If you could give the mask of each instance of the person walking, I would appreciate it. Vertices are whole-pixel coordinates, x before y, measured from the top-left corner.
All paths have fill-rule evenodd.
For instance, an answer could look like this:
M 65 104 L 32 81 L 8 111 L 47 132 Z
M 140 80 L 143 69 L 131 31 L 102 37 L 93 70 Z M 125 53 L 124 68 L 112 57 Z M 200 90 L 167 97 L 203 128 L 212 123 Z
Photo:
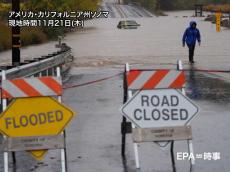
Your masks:
M 200 47 L 201 43 L 201 37 L 199 29 L 197 29 L 197 23 L 195 21 L 191 21 L 190 23 L 190 27 L 188 27 L 185 31 L 183 35 L 182 41 L 183 47 L 185 47 L 185 43 L 187 44 L 189 51 L 189 61 L 190 63 L 194 63 L 194 54 L 196 43 L 197 40 L 198 42 Z

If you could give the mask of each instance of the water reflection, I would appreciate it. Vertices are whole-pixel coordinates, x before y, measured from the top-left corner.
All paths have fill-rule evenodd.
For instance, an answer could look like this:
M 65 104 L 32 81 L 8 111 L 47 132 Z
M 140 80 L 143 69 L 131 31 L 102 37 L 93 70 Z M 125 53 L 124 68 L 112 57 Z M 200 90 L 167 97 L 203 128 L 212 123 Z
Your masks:
M 186 88 L 187 94 L 191 99 L 196 100 L 204 100 L 217 103 L 230 103 L 230 83 L 225 82 L 225 81 L 213 74 L 209 73 L 203 73 L 195 71 L 195 67 L 191 64 L 190 69 L 187 73 L 186 71 L 187 80 L 187 84 Z
M 194 69 L 194 65 L 192 64 L 191 63 L 190 70 L 188 73 L 188 78 L 187 83 L 188 81 L 188 88 L 186 89 L 190 90 L 190 98 L 195 100 L 200 99 L 201 99 L 202 95 L 201 94 L 201 89 L 200 91 L 199 86 L 197 82 L 198 78 L 197 80 Z
M 141 172 L 141 170 L 140 169 L 136 169 L 134 164 L 130 165 L 129 163 L 131 162 L 128 162 L 126 156 L 122 156 L 122 162 L 124 170 L 123 172 Z

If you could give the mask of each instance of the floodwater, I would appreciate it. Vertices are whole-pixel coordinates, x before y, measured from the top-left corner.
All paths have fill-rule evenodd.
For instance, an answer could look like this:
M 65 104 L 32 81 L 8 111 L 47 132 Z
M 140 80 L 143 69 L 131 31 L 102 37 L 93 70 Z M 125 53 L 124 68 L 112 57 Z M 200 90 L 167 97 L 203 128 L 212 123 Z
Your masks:
M 229 71 L 230 57 L 230 30 L 223 28 L 220 33 L 216 33 L 214 24 L 203 21 L 204 18 L 192 18 L 193 11 L 167 12 L 168 16 L 156 17 L 145 10 L 132 5 L 117 5 L 111 0 L 102 4 L 102 10 L 110 10 L 110 17 L 91 20 L 85 22 L 85 28 L 67 35 L 64 40 L 72 49 L 75 60 L 66 85 L 73 85 L 85 83 L 115 75 L 123 71 L 124 63 L 130 63 L 131 68 L 140 68 L 157 69 L 161 68 L 176 69 L 176 64 L 179 59 L 183 61 L 183 67 L 187 70 L 186 75 L 187 82 L 186 87 L 186 93 L 200 108 L 199 115 L 192 121 L 194 150 L 198 155 L 207 152 L 220 152 L 222 160 L 212 161 L 197 158 L 195 172 L 207 172 L 214 171 L 229 172 L 230 151 L 229 146 L 230 141 L 229 130 L 230 117 L 229 113 L 230 103 L 230 73 L 198 72 L 194 69 L 211 70 L 224 70 Z M 68 171 L 73 172 L 77 171 L 86 172 L 136 172 L 131 136 L 127 135 L 126 154 L 126 159 L 122 159 L 120 154 L 121 144 L 120 124 L 122 116 L 119 110 L 122 105 L 123 98 L 122 77 L 120 75 L 107 80 L 80 87 L 76 87 L 65 90 L 63 101 L 79 114 L 73 119 L 67 130 L 67 149 Z M 171 171 L 170 151 L 169 147 L 162 149 L 157 145 L 152 143 L 144 143 L 139 145 L 141 172 L 167 172 Z M 27 153 L 17 153 L 17 166 L 15 171 L 20 172 L 57 172 L 61 171 L 60 166 L 60 151 L 52 150 L 46 155 L 44 161 L 38 162 L 29 157 Z M 196 47 L 195 59 L 196 63 L 192 66 L 188 64 L 187 49 L 182 47 L 181 41 L 183 32 L 191 20 L 197 21 L 202 37 L 202 45 Z M 22 49 L 23 58 L 28 58 L 47 54 L 54 49 L 54 41 L 43 45 L 29 47 Z M 130 29 L 120 30 L 116 28 L 118 21 L 128 19 L 136 20 L 141 26 L 137 29 Z M 175 142 L 175 154 L 179 152 L 187 152 L 187 145 L 185 141 Z M 189 170 L 189 162 L 176 160 L 177 169 L 184 172 Z M 10 52 L 0 53 L 0 58 L 7 62 L 10 58 Z M 3 171 L 1 158 L 0 170 Z

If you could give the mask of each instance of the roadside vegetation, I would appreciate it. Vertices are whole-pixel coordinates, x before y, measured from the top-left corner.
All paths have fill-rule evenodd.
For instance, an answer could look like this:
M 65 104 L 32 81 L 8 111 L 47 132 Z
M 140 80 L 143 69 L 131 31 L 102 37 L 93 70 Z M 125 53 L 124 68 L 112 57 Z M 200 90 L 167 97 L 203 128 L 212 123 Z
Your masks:
M 228 3 L 229 5 L 230 1 L 228 0 L 125 0 L 126 3 L 135 3 L 141 5 L 150 10 L 155 12 L 163 10 L 185 10 L 194 9 L 194 4 L 199 3 L 207 5 L 208 4 L 219 4 Z
M 11 32 L 7 26 L 4 24 L 6 23 L 0 22 L 0 51 L 2 51 L 10 48 L 11 44 L 11 40 L 10 36 Z
M 204 6 L 204 10 L 207 11 L 213 11 L 211 12 L 220 11 L 226 13 L 230 13 L 230 0 L 125 0 L 125 3 L 131 3 L 136 4 L 142 6 L 158 15 L 162 16 L 165 13 L 162 11 L 169 10 L 193 10 L 195 4 L 203 4 Z M 226 15 L 223 15 L 222 18 L 221 22 L 221 26 L 230 28 L 230 20 L 226 18 Z M 215 15 L 210 15 L 204 20 L 209 21 L 215 23 Z
M 217 5 L 213 4 L 207 5 L 203 8 L 207 11 L 215 11 L 213 12 L 219 11 L 223 12 L 230 13 L 230 1 L 229 4 L 225 4 Z
M 161 15 L 160 16 L 164 15 L 163 11 L 168 10 L 193 10 L 195 4 L 203 4 L 204 6 L 204 10 L 207 11 L 213 11 L 211 12 L 220 11 L 226 13 L 230 13 L 230 0 L 124 0 L 125 3 L 131 3 L 142 6 L 156 14 L 157 16 Z M 226 18 L 226 14 L 222 16 L 221 25 L 221 26 L 230 28 L 230 22 L 229 18 L 230 17 Z M 215 15 L 210 15 L 204 20 L 209 21 L 215 23 L 216 19 L 215 20 Z
M 95 11 L 98 7 L 100 0 L 27 0 L 29 1 L 24 1 L 20 5 L 21 10 L 34 11 L 56 11 L 60 12 L 67 11 L 86 11 L 88 10 Z M 21 28 L 21 42 L 22 46 L 24 46 L 33 44 L 37 44 L 45 42 L 49 40 L 57 39 L 57 36 L 62 35 L 63 35 L 67 32 L 71 31 L 71 29 L 62 27 L 55 27 L 51 28 L 45 27 L 25 27 Z M 11 48 L 11 29 L 12 28 L 8 27 L 7 21 L 8 17 L 8 12 L 11 11 L 11 3 L 0 3 L 0 51 L 3 51 L 8 49 Z

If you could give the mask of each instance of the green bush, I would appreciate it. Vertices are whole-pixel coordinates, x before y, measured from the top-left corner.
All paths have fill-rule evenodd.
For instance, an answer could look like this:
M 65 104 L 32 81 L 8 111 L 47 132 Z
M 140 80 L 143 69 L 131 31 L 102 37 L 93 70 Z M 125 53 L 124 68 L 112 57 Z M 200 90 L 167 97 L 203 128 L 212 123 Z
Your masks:
M 11 9 L 11 4 L 0 3 L 0 20 L 4 20 L 8 17 L 8 13 Z
M 43 32 L 42 28 L 29 27 L 25 27 L 21 29 L 21 45 L 24 46 L 33 44 L 37 44 L 42 43 L 46 41 L 47 41 L 47 37 L 45 33 Z
M 11 29 L 6 25 L 2 22 L 0 22 L 0 51 L 2 51 L 10 48 L 11 46 L 11 41 L 12 43 L 11 38 Z
M 48 39 L 53 39 L 51 40 L 56 39 L 57 39 L 58 36 L 60 36 L 64 35 L 65 31 L 65 28 L 63 27 L 54 27 L 56 28 L 48 27 L 44 27 L 42 28 L 44 33 L 46 34 Z

